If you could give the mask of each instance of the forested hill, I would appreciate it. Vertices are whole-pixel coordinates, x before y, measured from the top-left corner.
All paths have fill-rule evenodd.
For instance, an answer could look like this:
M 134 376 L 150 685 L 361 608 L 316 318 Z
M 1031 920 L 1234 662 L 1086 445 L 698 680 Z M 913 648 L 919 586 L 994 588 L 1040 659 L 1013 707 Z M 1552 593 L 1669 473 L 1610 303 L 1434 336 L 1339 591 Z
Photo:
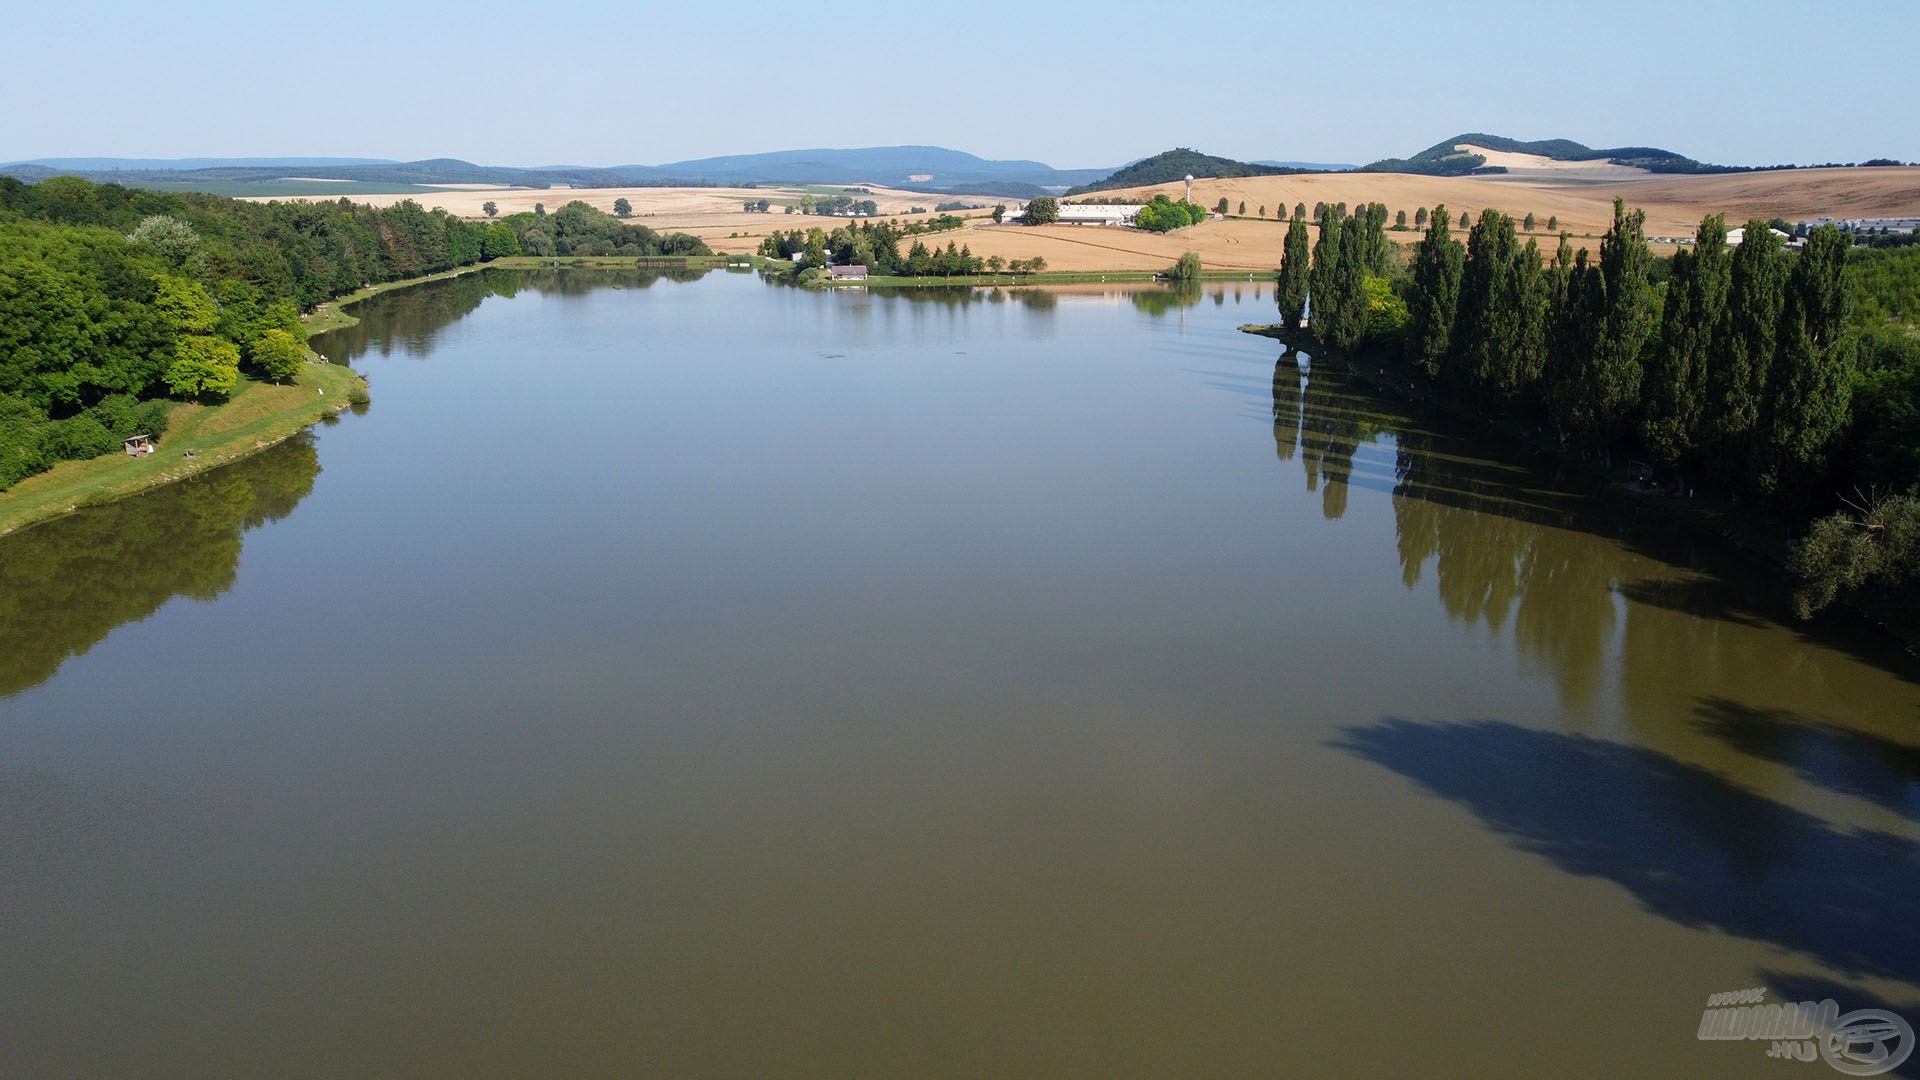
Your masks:
M 0 491 L 56 462 L 113 452 L 132 433 L 164 433 L 169 399 L 219 401 L 233 393 L 243 376 L 290 380 L 306 360 L 299 310 L 366 285 L 427 274 L 506 255 L 672 255 L 709 253 L 698 238 L 628 225 L 579 201 L 550 214 L 518 214 L 488 223 L 471 222 L 407 201 L 380 209 L 347 201 L 255 203 L 204 195 L 142 191 L 63 176 L 32 185 L 0 176 Z
M 1209 155 L 1187 148 L 1176 148 L 1135 162 L 1114 172 L 1103 179 L 1069 190 L 1069 195 L 1175 182 L 1189 175 L 1199 178 L 1215 178 L 1299 174 L 1314 171 L 1309 169 L 1260 165 Z
M 1443 176 L 1459 176 L 1481 171 L 1504 172 L 1499 166 L 1488 168 L 1485 156 L 1457 150 L 1459 144 L 1468 144 L 1502 152 L 1534 154 L 1558 161 L 1598 161 L 1642 168 L 1655 172 L 1686 173 L 1729 171 L 1728 167 L 1707 165 L 1672 151 L 1650 147 L 1623 147 L 1596 149 L 1568 139 L 1524 141 L 1482 133 L 1465 133 L 1442 141 L 1408 158 L 1382 159 L 1361 167 L 1359 171 L 1408 173 Z

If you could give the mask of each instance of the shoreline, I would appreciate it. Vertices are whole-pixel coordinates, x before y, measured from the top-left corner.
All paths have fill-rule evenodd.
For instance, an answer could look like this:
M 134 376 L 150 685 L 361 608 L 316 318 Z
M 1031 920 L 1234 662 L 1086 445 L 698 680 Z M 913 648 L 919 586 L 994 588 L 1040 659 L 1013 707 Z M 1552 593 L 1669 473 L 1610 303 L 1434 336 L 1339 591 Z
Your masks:
M 131 458 L 118 454 L 61 462 L 47 471 L 25 478 L 0 495 L 0 538 L 80 509 L 138 495 L 236 461 L 283 441 L 348 408 L 351 391 L 367 387 L 365 379 L 346 365 L 319 361 L 309 345 L 309 363 L 293 383 L 284 386 L 245 378 L 230 400 L 214 406 L 180 402 L 169 414 L 169 428 L 151 457 Z M 359 323 L 346 309 L 381 294 L 490 269 L 530 269 L 713 270 L 734 267 L 768 268 L 774 261 L 761 256 L 713 255 L 653 258 L 626 256 L 507 256 L 424 275 L 370 285 L 322 303 L 300 319 L 308 338 Z M 1036 274 L 877 278 L 831 286 L 843 288 L 872 284 L 888 288 L 989 287 L 1015 288 L 1087 283 L 1148 284 L 1166 280 L 1152 271 L 1044 271 Z M 1240 271 L 1207 271 L 1201 276 L 1208 281 L 1264 280 L 1272 275 Z
M 351 392 L 366 385 L 359 375 L 345 366 L 310 361 L 295 382 L 285 385 L 246 380 L 227 402 L 212 406 L 189 403 L 178 404 L 169 415 L 169 425 L 154 454 L 136 459 L 116 452 L 91 459 L 64 461 L 47 471 L 22 480 L 0 496 L 0 537 L 11 535 L 86 507 L 101 505 L 146 492 L 233 463 L 305 431 L 313 425 L 350 408 Z

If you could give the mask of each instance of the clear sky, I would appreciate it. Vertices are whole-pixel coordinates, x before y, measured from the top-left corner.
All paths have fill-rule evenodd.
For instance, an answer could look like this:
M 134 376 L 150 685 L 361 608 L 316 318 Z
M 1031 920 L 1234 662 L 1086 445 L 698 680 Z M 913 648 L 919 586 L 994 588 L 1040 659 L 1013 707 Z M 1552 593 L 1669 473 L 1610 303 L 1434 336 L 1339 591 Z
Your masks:
M 1302 4 L 964 2 L 951 4 L 692 2 L 246 2 L 55 2 L 10 4 L 0 76 L 0 161 L 50 156 L 446 156 L 499 165 L 658 163 L 700 156 L 802 147 L 923 143 L 1068 167 L 1111 166 L 1179 144 L 1236 158 L 1358 162 L 1411 153 L 1459 131 L 1666 147 L 1706 161 L 1745 164 L 1920 156 L 1920 0 L 1501 0 L 1449 5 L 1413 0 Z

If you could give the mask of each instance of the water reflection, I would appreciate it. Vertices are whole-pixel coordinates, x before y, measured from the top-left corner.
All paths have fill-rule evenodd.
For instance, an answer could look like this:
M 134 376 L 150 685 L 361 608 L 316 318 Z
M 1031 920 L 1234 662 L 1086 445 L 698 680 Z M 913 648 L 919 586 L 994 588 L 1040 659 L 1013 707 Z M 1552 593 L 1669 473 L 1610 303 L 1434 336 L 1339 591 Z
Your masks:
M 335 363 L 348 363 L 372 351 L 388 357 L 398 348 L 422 356 L 434 350 L 440 332 L 478 308 L 488 297 L 512 298 L 523 290 L 561 299 L 579 298 L 604 289 L 648 289 L 663 281 L 679 284 L 698 281 L 713 270 L 654 271 L 564 268 L 529 270 L 488 269 L 390 292 L 378 300 L 378 314 L 363 318 L 358 323 L 317 336 L 312 344 Z
M 241 461 L 142 496 L 83 510 L 0 539 L 0 697 L 16 694 L 50 678 L 69 657 L 84 654 L 120 625 L 151 615 L 175 595 L 210 601 L 233 586 L 244 531 L 287 515 L 311 490 L 320 469 L 312 438 L 301 435 Z
M 1301 363 L 1305 355 L 1290 350 L 1276 362 L 1273 380 L 1274 437 L 1279 460 L 1293 460 L 1297 448 L 1302 461 L 1307 492 L 1320 492 L 1323 516 L 1328 520 L 1339 520 L 1346 512 L 1358 448 L 1392 432 L 1397 418 L 1378 403 L 1355 390 L 1337 369 Z
M 1198 304 L 1206 292 L 1200 281 L 1185 280 L 1173 282 L 1162 288 L 1145 288 L 1127 291 L 1127 296 L 1136 308 L 1148 314 L 1157 316 Z M 1223 290 L 1216 288 L 1214 292 L 1216 303 L 1223 297 Z

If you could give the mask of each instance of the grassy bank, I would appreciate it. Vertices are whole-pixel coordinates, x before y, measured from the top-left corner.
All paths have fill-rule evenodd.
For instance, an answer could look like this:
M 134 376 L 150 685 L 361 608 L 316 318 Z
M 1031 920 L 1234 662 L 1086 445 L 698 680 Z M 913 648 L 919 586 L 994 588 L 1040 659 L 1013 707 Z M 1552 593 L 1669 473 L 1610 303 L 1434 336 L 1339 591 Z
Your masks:
M 244 379 L 229 401 L 219 405 L 181 404 L 171 409 L 168 428 L 153 455 L 137 458 L 115 453 L 87 460 L 63 462 L 46 472 L 24 479 L 0 495 L 0 536 L 79 508 L 132 495 L 238 459 L 290 437 L 327 415 L 347 407 L 352 390 L 365 384 L 351 369 L 339 365 L 307 364 L 293 384 L 281 385 Z

